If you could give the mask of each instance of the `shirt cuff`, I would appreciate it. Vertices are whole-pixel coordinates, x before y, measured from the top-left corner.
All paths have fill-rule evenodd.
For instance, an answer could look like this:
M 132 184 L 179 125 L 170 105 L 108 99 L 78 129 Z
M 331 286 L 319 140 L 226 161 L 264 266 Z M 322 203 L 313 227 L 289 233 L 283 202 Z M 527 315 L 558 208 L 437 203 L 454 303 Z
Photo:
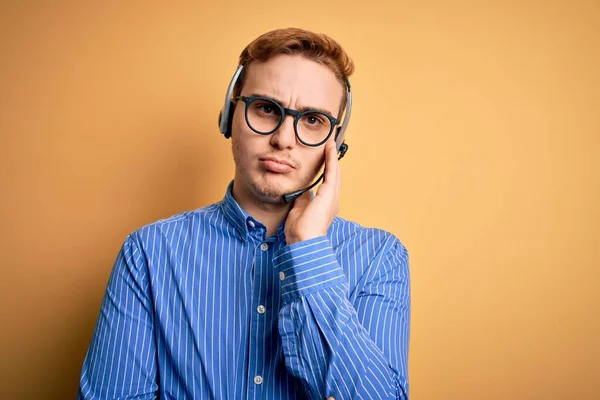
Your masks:
M 315 238 L 295 243 L 279 250 L 274 254 L 273 263 L 280 280 L 281 293 L 283 302 L 289 302 L 304 295 L 345 282 L 346 278 L 332 248 L 329 238 L 325 235 Z

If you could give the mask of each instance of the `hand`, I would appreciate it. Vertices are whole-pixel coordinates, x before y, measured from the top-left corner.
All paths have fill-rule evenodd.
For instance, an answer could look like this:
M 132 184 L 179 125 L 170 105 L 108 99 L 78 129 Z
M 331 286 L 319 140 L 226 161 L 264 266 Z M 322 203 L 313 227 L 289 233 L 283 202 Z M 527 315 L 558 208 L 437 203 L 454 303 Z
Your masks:
M 336 142 L 332 140 L 326 143 L 325 155 L 325 165 L 324 180 L 313 199 L 309 190 L 295 200 L 286 220 L 285 227 L 286 243 L 290 244 L 326 235 L 329 228 L 339 210 L 339 198 L 341 187 L 341 173 L 335 143 Z

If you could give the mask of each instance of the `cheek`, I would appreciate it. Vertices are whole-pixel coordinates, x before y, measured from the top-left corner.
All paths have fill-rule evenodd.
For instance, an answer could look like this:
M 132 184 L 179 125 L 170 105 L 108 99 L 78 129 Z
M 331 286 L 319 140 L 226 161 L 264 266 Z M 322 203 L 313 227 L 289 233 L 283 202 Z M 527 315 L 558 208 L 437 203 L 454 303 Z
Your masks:
M 236 127 L 234 122 L 233 134 L 231 139 L 234 159 L 237 166 L 247 172 L 256 168 L 259 155 L 265 153 L 265 147 L 268 147 L 268 144 L 263 143 L 264 138 L 248 129 L 246 126 Z
M 314 175 L 318 173 L 322 166 L 324 161 L 324 154 L 320 153 L 316 153 L 318 154 L 311 154 L 309 158 L 308 157 L 304 163 L 307 167 L 306 169 L 308 174 Z
M 251 150 L 252 142 L 252 138 L 250 134 L 249 129 L 246 124 L 244 119 L 243 112 L 235 112 L 232 124 L 232 138 L 234 150 L 236 150 L 238 154 L 238 157 L 245 157 L 247 153 Z
M 246 126 L 244 117 L 243 112 L 243 110 L 236 110 L 233 117 L 232 126 L 232 136 L 240 136 L 240 133 L 243 133 L 243 131 Z
M 238 159 L 246 161 L 251 159 L 255 157 L 260 151 L 260 143 L 258 143 L 252 132 L 248 132 L 242 129 L 232 131 L 235 133 L 232 136 L 234 150 L 237 154 Z

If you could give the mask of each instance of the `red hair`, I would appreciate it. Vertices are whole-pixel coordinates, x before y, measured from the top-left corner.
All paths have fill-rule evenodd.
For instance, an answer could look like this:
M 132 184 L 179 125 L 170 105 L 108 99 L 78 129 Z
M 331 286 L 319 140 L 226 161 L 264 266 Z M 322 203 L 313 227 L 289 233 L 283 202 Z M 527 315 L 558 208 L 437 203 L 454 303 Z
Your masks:
M 346 88 L 346 80 L 354 71 L 354 65 L 351 59 L 339 44 L 327 35 L 296 28 L 287 28 L 270 31 L 260 36 L 245 47 L 239 58 L 239 64 L 247 67 L 253 61 L 265 62 L 278 54 L 299 55 L 328 67 Z M 234 97 L 239 96 L 245 80 L 243 71 L 234 89 Z M 341 110 L 345 107 L 346 99 L 344 95 Z

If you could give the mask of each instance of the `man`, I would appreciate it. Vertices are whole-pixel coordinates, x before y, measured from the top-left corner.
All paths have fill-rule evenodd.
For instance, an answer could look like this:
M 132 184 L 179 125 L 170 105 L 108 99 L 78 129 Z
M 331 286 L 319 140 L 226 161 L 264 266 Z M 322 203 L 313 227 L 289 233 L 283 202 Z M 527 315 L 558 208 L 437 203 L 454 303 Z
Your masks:
M 409 338 L 410 300 L 408 254 L 396 237 L 382 230 L 370 229 L 337 217 L 341 180 L 336 141 L 344 108 L 348 106 L 346 81 L 353 71 L 353 63 L 337 43 L 327 36 L 297 29 L 283 29 L 264 34 L 249 45 L 240 55 L 241 74 L 223 111 L 221 129 L 231 135 L 236 171 L 222 202 L 162 220 L 129 234 L 115 262 L 94 335 L 82 369 L 79 397 L 83 399 L 127 398 L 202 399 L 359 399 L 408 399 L 407 355 Z M 308 186 L 325 164 L 324 180 L 315 195 L 309 190 L 288 204 L 282 196 Z

